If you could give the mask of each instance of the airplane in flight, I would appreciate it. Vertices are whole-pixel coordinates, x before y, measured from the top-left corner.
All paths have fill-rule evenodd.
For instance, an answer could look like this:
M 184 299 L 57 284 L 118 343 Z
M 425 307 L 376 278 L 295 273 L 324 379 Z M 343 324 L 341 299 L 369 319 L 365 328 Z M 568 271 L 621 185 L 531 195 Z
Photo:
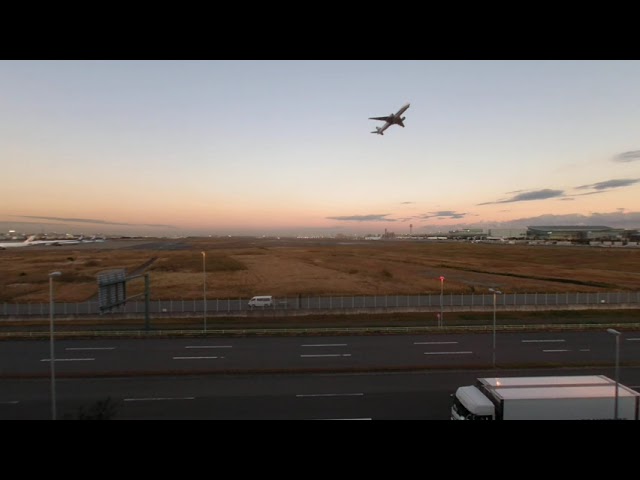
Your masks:
M 385 130 L 392 125 L 396 124 L 404 127 L 404 121 L 406 117 L 400 116 L 410 107 L 410 103 L 406 103 L 406 104 L 402 106 L 398 112 L 394 114 L 392 112 L 389 116 L 383 117 L 371 117 L 368 119 L 383 121 L 386 123 L 381 127 L 376 127 L 376 130 L 371 132 L 372 133 L 382 135 Z
M 25 247 L 31 245 L 36 236 L 37 235 L 31 235 L 25 240 L 21 242 L 15 241 L 17 242 L 6 242 L 0 243 L 0 250 L 3 250 L 7 248 L 21 247 Z

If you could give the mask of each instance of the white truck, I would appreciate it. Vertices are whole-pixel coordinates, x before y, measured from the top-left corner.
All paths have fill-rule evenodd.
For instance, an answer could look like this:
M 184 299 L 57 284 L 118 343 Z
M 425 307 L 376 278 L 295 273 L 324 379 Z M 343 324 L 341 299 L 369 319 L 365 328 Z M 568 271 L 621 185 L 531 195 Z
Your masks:
M 503 377 L 491 378 L 478 378 L 475 385 L 459 387 L 452 396 L 451 420 L 600 420 L 616 418 L 616 402 L 617 404 L 617 419 L 639 420 L 640 393 L 619 383 L 605 376 L 599 375 L 582 375 L 576 376 Z

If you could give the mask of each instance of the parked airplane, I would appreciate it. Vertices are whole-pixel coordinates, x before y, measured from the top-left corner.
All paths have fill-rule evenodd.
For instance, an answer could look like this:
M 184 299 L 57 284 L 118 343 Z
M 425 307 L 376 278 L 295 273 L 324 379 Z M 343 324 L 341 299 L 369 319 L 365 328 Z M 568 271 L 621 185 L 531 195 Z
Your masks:
M 32 241 L 34 240 L 36 236 L 32 235 L 22 242 L 8 242 L 0 243 L 0 250 L 7 249 L 5 248 L 21 247 L 25 247 L 31 245 Z
M 105 239 L 103 238 L 97 237 L 95 235 L 88 239 L 81 238 L 81 243 L 100 243 L 105 241 Z
M 58 246 L 72 244 L 78 244 L 83 242 L 83 236 L 78 237 L 80 238 L 74 239 L 62 239 L 40 240 L 33 240 L 29 242 L 28 246 Z
M 376 130 L 371 132 L 376 134 L 383 135 L 383 132 L 390 126 L 395 124 L 404 127 L 404 121 L 406 117 L 401 117 L 402 114 L 410 107 L 410 103 L 405 103 L 396 114 L 391 113 L 389 116 L 383 117 L 370 117 L 369 119 L 384 121 L 386 123 L 381 127 L 376 127 Z

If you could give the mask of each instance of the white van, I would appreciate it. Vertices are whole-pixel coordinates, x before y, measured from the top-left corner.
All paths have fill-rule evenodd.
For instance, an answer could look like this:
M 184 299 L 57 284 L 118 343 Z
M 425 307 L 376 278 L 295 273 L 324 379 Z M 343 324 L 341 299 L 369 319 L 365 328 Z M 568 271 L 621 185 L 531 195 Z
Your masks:
M 255 296 L 251 298 L 251 299 L 248 303 L 249 308 L 258 307 L 269 307 L 273 306 L 273 297 L 271 296 Z

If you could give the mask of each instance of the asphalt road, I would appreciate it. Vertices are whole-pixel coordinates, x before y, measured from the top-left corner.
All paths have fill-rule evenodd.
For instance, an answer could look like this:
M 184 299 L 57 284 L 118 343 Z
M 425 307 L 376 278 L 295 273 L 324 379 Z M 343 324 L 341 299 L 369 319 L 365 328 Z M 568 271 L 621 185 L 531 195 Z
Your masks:
M 62 379 L 56 382 L 58 419 L 77 419 L 81 412 L 89 412 L 93 406 L 108 399 L 113 404 L 113 420 L 449 420 L 450 396 L 459 386 L 471 384 L 477 377 L 496 376 L 598 374 L 612 375 L 610 368 L 588 369 L 514 370 L 440 371 L 397 373 L 245 375 L 213 375 L 78 379 Z M 0 419 L 38 419 L 47 420 L 51 418 L 50 382 L 45 379 L 26 380 L 0 380 Z M 636 367 L 621 368 L 620 382 L 640 390 L 640 369 Z
M 59 340 L 55 342 L 55 368 L 57 377 L 74 376 L 125 376 L 253 372 L 252 373 L 336 372 L 378 370 L 410 370 L 448 368 L 492 368 L 494 352 L 497 367 L 602 366 L 613 365 L 615 358 L 615 339 L 604 330 L 581 332 L 563 332 L 497 333 L 494 351 L 493 334 L 370 335 L 366 336 L 316 336 L 205 338 L 175 338 Z M 50 373 L 50 345 L 48 340 L 32 340 L 10 341 L 0 342 L 0 378 L 48 377 Z M 620 343 L 620 364 L 640 364 L 640 332 L 623 332 Z

